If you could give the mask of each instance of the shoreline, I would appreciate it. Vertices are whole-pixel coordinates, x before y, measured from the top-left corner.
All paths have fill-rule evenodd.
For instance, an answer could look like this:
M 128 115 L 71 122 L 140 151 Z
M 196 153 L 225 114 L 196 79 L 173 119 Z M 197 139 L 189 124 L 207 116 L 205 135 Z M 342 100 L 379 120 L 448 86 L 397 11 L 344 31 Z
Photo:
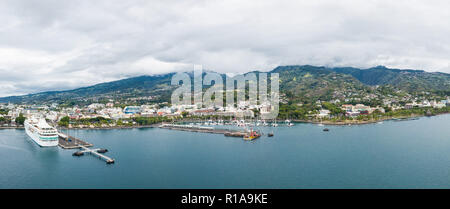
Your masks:
M 147 125 L 141 126 L 135 126 L 117 127 L 96 127 L 92 128 L 88 127 L 81 128 L 77 127 L 73 128 L 68 128 L 64 127 L 62 130 L 68 130 L 66 129 L 74 130 L 78 129 L 83 130 L 101 130 L 118 129 L 125 129 L 142 128 L 153 128 L 157 127 L 162 124 L 158 123 L 160 124 Z M 0 125 L 0 130 L 3 129 L 24 129 L 24 127 L 23 126 L 17 127 L 1 127 Z M 61 128 L 62 127 L 55 127 L 60 130 L 61 130 Z
M 415 114 L 408 116 L 388 117 L 376 120 L 361 121 L 357 120 L 333 121 L 335 122 L 327 120 L 323 121 L 303 120 L 292 120 L 293 122 L 306 123 L 316 124 L 331 125 L 343 126 L 344 125 L 363 125 L 376 123 L 384 121 L 394 120 L 401 121 L 414 120 L 415 118 L 432 117 L 441 115 L 450 114 L 450 113 L 437 113 L 439 114 L 429 116 L 425 115 L 415 115 Z
M 24 129 L 24 126 L 8 127 L 10 126 L 0 126 L 0 129 Z
M 78 127 L 71 128 L 63 127 L 65 128 L 59 127 L 57 127 L 57 129 L 62 130 L 68 130 L 66 129 L 75 130 L 104 130 L 121 129 L 125 129 L 142 128 L 153 128 L 157 127 L 162 124 L 160 123 L 156 124 L 149 125 L 137 126 L 122 126 L 116 127 L 118 126 L 110 127 L 93 127 L 95 128 L 85 127 L 82 128 Z
M 331 121 L 327 120 L 323 121 L 308 120 L 304 120 L 292 119 L 291 122 L 302 123 L 318 124 L 329 125 L 343 126 L 346 125 L 364 125 L 376 123 L 384 121 L 393 120 L 405 121 L 408 120 L 413 120 L 414 118 L 431 117 L 447 114 L 450 114 L 450 113 L 441 113 L 434 115 L 430 116 L 422 115 L 398 116 L 399 117 L 389 117 L 376 120 L 361 121 L 357 120 L 335 121 Z M 64 127 L 62 130 L 68 130 L 66 129 L 75 130 L 108 130 L 119 129 L 150 128 L 154 128 L 158 127 L 163 123 L 157 123 L 157 124 L 137 126 L 128 126 L 100 127 L 96 127 L 92 128 L 88 127 L 78 128 L 80 127 L 68 128 Z M 14 127 L 0 126 L 0 130 L 3 129 L 24 129 L 23 126 Z M 181 122 L 199 122 L 199 120 L 184 120 Z M 278 122 L 283 122 L 284 120 L 277 119 Z M 56 128 L 61 130 L 61 127 Z M 176 121 L 179 122 L 181 121 Z

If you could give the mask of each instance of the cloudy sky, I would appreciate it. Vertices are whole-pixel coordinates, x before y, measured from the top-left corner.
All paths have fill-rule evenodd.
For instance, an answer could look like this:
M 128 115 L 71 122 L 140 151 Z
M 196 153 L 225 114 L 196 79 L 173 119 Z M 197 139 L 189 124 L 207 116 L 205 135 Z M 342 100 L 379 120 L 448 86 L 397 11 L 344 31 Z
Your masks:
M 0 0 L 0 85 L 0 96 L 25 94 L 48 90 L 62 90 L 139 75 L 191 70 L 194 64 L 201 64 L 206 69 L 221 72 L 243 72 L 253 70 L 269 70 L 279 65 L 308 64 L 314 65 L 368 67 L 383 65 L 390 67 L 419 69 L 450 73 L 450 1 L 409 1 L 373 0 L 349 1 L 342 0 L 286 1 L 197 0 L 129 1 L 97 0 L 93 1 L 75 0 Z

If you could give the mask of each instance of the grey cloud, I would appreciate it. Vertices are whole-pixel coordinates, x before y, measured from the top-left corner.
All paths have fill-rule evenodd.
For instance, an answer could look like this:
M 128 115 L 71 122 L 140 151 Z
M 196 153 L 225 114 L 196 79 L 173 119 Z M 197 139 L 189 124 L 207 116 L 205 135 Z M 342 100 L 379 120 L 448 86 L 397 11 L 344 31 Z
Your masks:
M 70 1 L 44 0 L 36 1 L 6 0 L 0 2 L 0 17 L 4 22 L 0 27 L 0 56 L 0 73 L 7 75 L 0 79 L 0 96 L 37 92 L 43 90 L 58 90 L 71 88 L 143 74 L 155 74 L 173 71 L 188 70 L 194 64 L 202 64 L 205 68 L 221 72 L 243 72 L 253 70 L 269 70 L 278 65 L 301 64 L 365 67 L 384 65 L 391 67 L 449 72 L 450 40 L 449 3 L 445 1 L 352 1 L 348 0 L 338 1 L 319 0 L 310 2 L 282 1 L 193 1 L 150 1 L 138 0 L 132 1 L 88 0 Z

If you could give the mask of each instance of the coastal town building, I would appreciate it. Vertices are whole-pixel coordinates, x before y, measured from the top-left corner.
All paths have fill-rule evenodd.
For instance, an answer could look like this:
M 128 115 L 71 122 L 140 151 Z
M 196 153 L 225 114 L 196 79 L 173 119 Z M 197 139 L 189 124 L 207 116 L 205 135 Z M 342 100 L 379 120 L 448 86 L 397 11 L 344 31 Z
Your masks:
M 66 104 L 59 104 L 55 103 L 47 104 L 24 104 L 2 103 L 0 107 L 3 111 L 0 115 L 3 119 L 0 124 L 2 126 L 9 126 L 14 124 L 15 119 L 22 115 L 25 117 L 38 116 L 44 116 L 48 121 L 57 122 L 62 118 L 67 116 L 73 120 L 102 118 L 107 119 L 110 126 L 119 122 L 122 124 L 133 124 L 133 118 L 142 117 L 141 120 L 157 120 L 150 118 L 161 116 L 169 118 L 182 116 L 184 117 L 197 116 L 201 117 L 216 116 L 220 118 L 230 117 L 238 119 L 256 119 L 264 120 L 265 116 L 270 114 L 276 108 L 267 102 L 259 103 L 254 104 L 246 101 L 224 107 L 219 107 L 204 108 L 201 103 L 185 105 L 172 105 L 167 102 L 151 103 L 153 102 L 143 102 L 138 99 L 131 99 L 132 103 L 115 101 L 111 99 L 102 102 L 93 99 L 92 103 L 82 103 L 70 106 Z M 375 113 L 385 113 L 385 111 L 399 111 L 420 108 L 427 108 L 426 112 L 434 111 L 438 112 L 443 108 L 450 106 L 450 98 L 423 93 L 418 95 L 412 95 L 404 92 L 400 95 L 391 94 L 385 95 L 360 92 L 353 92 L 335 91 L 334 95 L 341 96 L 338 98 L 331 98 L 327 101 L 323 100 L 316 100 L 311 103 L 300 101 L 284 105 L 284 112 L 288 108 L 289 113 L 284 113 L 284 117 L 289 119 L 300 118 L 299 115 L 310 119 L 341 119 L 345 116 L 354 118 L 363 115 L 369 115 Z M 338 107 L 343 111 L 335 111 Z M 297 114 L 294 118 L 289 114 Z M 282 102 L 279 106 L 283 106 Z M 306 111 L 302 111 L 305 107 Z M 107 124 L 100 124 L 104 126 Z
M 123 111 L 126 114 L 137 114 L 141 112 L 141 108 L 138 106 L 126 106 Z
M 320 111 L 319 109 L 319 114 L 317 115 L 319 118 L 323 118 L 331 116 L 330 115 L 330 111 L 326 109 L 321 109 Z

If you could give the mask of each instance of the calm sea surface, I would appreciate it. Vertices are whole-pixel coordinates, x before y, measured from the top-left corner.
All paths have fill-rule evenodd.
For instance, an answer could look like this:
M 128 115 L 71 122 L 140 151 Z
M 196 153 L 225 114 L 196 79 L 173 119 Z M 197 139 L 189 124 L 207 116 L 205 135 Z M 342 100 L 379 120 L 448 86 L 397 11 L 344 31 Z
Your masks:
M 450 188 L 450 114 L 410 121 L 386 121 L 381 124 L 374 124 L 354 126 L 328 126 L 330 132 L 322 132 L 323 127 L 312 124 L 297 124 L 293 127 L 264 128 L 266 132 L 274 130 L 275 137 L 262 137 L 254 141 L 244 141 L 240 138 L 226 137 L 222 135 L 176 131 L 156 128 L 117 130 L 72 130 L 70 134 L 95 144 L 95 147 L 106 148 L 110 151 L 106 154 L 116 159 L 116 164 L 110 165 L 93 156 L 72 157 L 73 150 L 64 150 L 60 148 L 41 148 L 29 139 L 23 130 L 0 130 L 0 188 Z

